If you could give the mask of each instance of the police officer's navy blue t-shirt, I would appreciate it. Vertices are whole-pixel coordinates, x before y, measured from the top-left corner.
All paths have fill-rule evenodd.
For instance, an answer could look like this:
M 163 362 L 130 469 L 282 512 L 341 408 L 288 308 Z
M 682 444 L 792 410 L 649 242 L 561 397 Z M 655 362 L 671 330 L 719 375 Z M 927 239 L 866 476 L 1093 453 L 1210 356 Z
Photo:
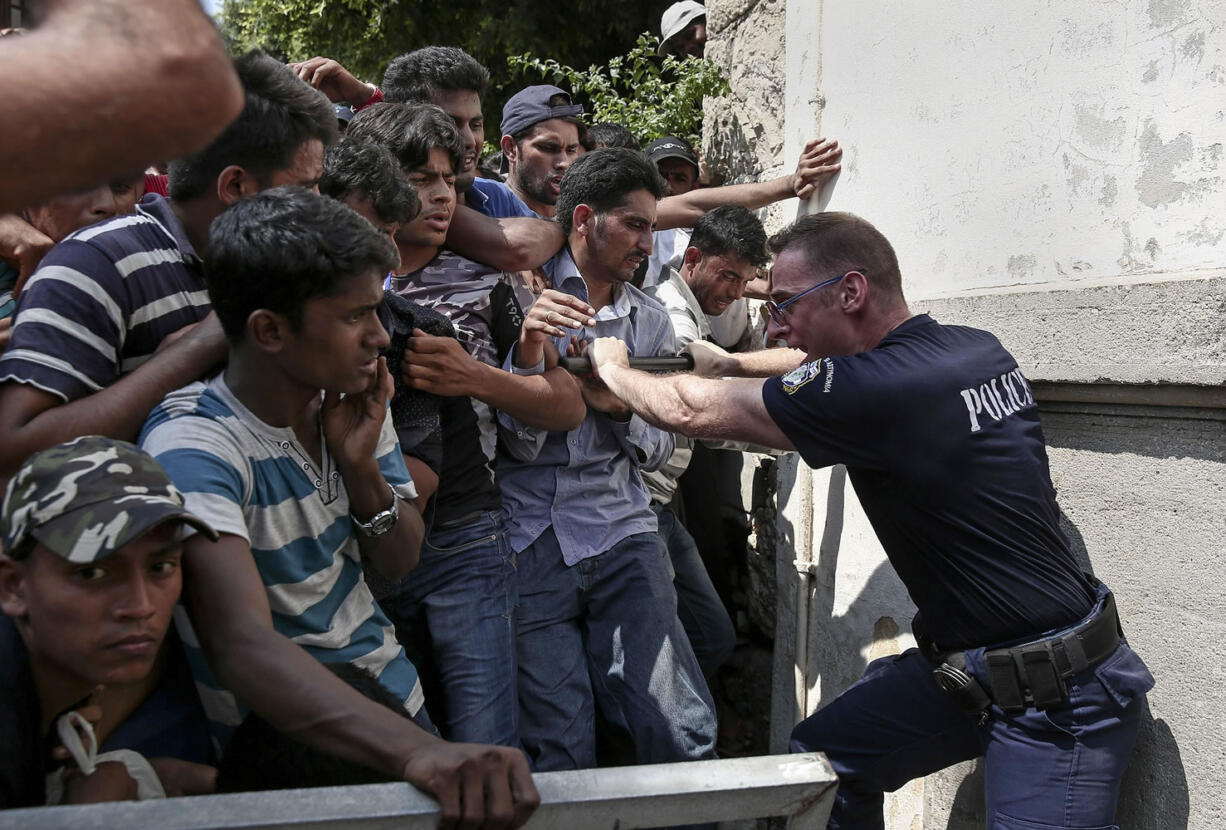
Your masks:
M 1078 566 L 1058 525 L 1058 511 L 1035 400 L 1014 359 L 991 333 L 965 327 L 940 325 L 924 314 L 903 322 L 869 352 L 809 362 L 784 377 L 767 380 L 763 394 L 768 413 L 812 468 L 844 463 L 860 501 L 889 558 L 920 611 L 927 631 L 941 648 L 963 648 L 1017 641 L 1071 624 L 1089 612 L 1094 594 L 1089 578 Z

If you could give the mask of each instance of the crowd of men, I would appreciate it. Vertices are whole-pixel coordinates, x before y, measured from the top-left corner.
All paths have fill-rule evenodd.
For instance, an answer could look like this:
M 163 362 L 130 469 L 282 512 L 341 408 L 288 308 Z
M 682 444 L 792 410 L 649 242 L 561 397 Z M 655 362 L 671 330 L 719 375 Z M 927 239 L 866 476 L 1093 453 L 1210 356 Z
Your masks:
M 661 135 L 643 149 L 621 125 L 589 123 L 566 89 L 540 84 L 516 92 L 503 107 L 495 170 L 481 158 L 489 72 L 459 48 L 430 46 L 394 58 L 376 87 L 324 56 L 288 66 L 257 52 L 233 60 L 242 109 L 226 106 L 207 146 L 181 145 L 165 167 L 116 179 L 62 196 L 63 181 L 1 218 L 0 478 L 8 481 L 0 517 L 0 808 L 47 803 L 46 774 L 62 766 L 54 796 L 68 803 L 144 797 L 146 779 L 167 795 L 406 779 L 438 797 L 445 820 L 469 826 L 519 826 L 538 803 L 529 771 L 584 769 L 602 762 L 601 735 L 622 736 L 637 763 L 715 758 L 716 714 L 707 682 L 732 650 L 736 632 L 677 501 L 678 480 L 699 447 L 797 449 L 811 465 L 846 463 L 876 530 L 925 617 L 915 625 L 924 646 L 870 672 L 840 700 L 796 728 L 794 748 L 826 751 L 843 781 L 832 827 L 880 827 L 882 792 L 963 757 L 990 756 L 989 801 L 1007 827 L 1108 825 L 1150 675 L 1120 637 L 1109 590 L 1078 568 L 1060 531 L 1032 394 L 1016 365 L 990 334 L 940 325 L 906 309 L 894 251 L 868 222 L 846 213 L 808 217 L 769 240 L 753 210 L 783 198 L 807 198 L 840 168 L 837 142 L 810 141 L 791 175 L 742 185 L 701 186 L 699 157 L 684 138 Z M 701 55 L 706 11 L 687 0 L 664 12 L 661 50 Z M 629 368 L 628 357 L 672 356 L 690 350 L 696 373 L 653 377 Z M 769 349 L 755 342 L 746 293 L 767 299 Z M 1041 795 L 1058 786 L 1075 805 L 1054 820 Z M 89 733 L 101 754 L 81 759 L 79 733 Z M 587 357 L 588 371 L 563 369 L 561 357 Z M 934 666 L 958 682 L 934 682 Z

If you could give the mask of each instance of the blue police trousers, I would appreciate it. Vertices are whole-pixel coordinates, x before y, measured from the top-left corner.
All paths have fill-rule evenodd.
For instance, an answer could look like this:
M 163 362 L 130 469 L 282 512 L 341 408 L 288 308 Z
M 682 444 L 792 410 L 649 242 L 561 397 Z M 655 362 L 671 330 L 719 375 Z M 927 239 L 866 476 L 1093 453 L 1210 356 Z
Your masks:
M 830 704 L 793 728 L 791 750 L 824 752 L 841 781 L 828 827 L 843 830 L 883 828 L 883 793 L 955 763 L 983 756 L 988 830 L 1048 830 L 1054 828 L 1105 830 L 1114 824 L 1120 781 L 1134 745 L 1146 693 L 1154 682 L 1145 664 L 1124 642 L 1100 664 L 1066 680 L 1069 699 L 1055 708 L 1007 713 L 993 704 L 982 727 L 943 692 L 932 677 L 933 665 L 916 649 L 871 662 L 861 679 Z M 966 651 L 967 669 L 987 689 L 982 648 Z

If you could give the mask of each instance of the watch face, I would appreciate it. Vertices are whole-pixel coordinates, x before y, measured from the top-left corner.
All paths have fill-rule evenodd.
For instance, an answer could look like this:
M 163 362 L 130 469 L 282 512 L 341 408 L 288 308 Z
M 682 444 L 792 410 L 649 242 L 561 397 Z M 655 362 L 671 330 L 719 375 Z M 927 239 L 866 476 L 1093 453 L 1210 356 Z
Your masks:
M 386 511 L 379 514 L 371 520 L 371 535 L 380 535 L 390 530 L 396 522 L 397 516 L 390 511 Z

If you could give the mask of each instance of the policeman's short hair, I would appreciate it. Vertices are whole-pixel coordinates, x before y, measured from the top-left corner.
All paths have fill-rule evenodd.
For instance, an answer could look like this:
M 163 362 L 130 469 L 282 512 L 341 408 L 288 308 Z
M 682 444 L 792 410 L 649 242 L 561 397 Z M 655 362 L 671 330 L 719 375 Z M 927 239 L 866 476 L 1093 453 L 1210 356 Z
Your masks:
M 900 270 L 894 249 L 886 237 L 869 222 L 851 213 L 839 212 L 823 212 L 802 217 L 773 235 L 768 242 L 769 249 L 776 258 L 786 250 L 800 245 L 812 270 L 815 283 L 854 269 L 862 269 L 870 282 L 887 296 L 903 300 Z
M 585 204 L 591 207 L 597 215 L 605 214 L 626 204 L 629 194 L 644 188 L 657 200 L 666 194 L 666 185 L 653 164 L 641 153 L 621 148 L 607 148 L 586 153 L 578 158 L 567 170 L 562 179 L 556 207 L 556 220 L 565 234 L 569 235 L 573 227 L 573 212 L 578 205 Z

